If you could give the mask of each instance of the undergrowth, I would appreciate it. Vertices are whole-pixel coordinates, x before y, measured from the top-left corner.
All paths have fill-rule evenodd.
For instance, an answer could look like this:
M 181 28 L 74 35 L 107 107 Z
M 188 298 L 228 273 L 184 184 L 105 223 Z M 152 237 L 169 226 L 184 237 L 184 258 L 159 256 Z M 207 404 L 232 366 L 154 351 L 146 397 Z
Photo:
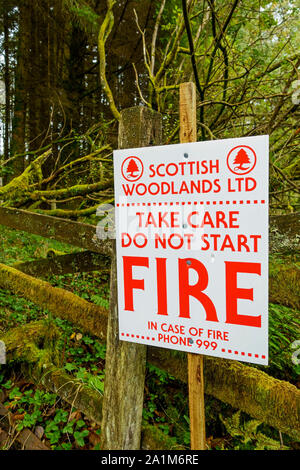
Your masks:
M 50 449 L 99 449 L 101 436 L 100 426 L 89 420 L 80 412 L 61 400 L 58 396 L 39 387 L 24 377 L 15 365 L 9 364 L 0 368 L 0 395 L 2 403 L 11 411 L 16 433 L 27 427 L 37 434 Z M 275 430 L 257 421 L 210 396 L 206 396 L 206 417 L 207 443 L 210 449 L 277 449 L 298 447 L 288 436 L 282 436 Z M 187 387 L 166 372 L 148 363 L 147 368 L 143 421 L 145 425 L 152 425 L 188 450 L 190 443 L 189 419 L 187 395 Z M 58 344 L 60 367 L 72 377 L 102 394 L 104 389 L 105 365 L 105 346 L 95 338 L 86 334 L 66 320 L 51 318 L 61 333 Z M 274 377 L 299 385 L 299 366 L 292 361 L 293 346 L 299 337 L 299 311 L 271 303 L 269 307 L 270 319 L 269 329 L 270 337 L 270 364 L 268 368 L 257 366 Z M 57 242 L 11 230 L 0 228 L 0 262 L 8 264 L 45 257 L 50 248 L 66 253 L 74 251 L 71 247 Z M 46 280 L 53 285 L 66 289 L 95 304 L 108 308 L 109 304 L 108 275 L 97 272 L 50 277 Z M 0 332 L 46 317 L 52 317 L 50 313 L 38 307 L 32 303 L 7 291 L 0 289 Z

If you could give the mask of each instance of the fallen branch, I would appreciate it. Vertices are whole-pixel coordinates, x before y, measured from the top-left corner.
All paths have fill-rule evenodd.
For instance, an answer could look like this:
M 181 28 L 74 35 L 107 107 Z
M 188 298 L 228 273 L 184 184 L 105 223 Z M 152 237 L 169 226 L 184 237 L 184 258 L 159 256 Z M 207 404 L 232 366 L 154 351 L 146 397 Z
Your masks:
M 44 163 L 51 153 L 51 150 L 48 151 L 36 158 L 25 170 L 21 175 L 15 178 L 10 182 L 4 186 L 0 188 L 0 199 L 8 199 L 17 200 L 21 199 L 26 191 L 28 191 L 29 187 L 34 184 L 41 183 L 43 177 L 41 168 L 43 163 Z
M 50 259 L 45 259 L 29 262 L 15 264 L 14 268 L 26 274 L 40 278 L 49 275 L 60 275 L 69 273 L 97 271 L 108 273 L 110 262 L 110 256 L 99 254 L 88 251 L 84 252 L 57 256 L 55 256 Z M 273 260 L 271 257 L 269 265 L 269 302 L 276 303 L 295 309 L 300 309 L 300 293 L 299 289 L 300 279 L 300 268 L 299 263 L 292 262 L 284 258 Z M 95 334 L 94 330 L 90 333 Z

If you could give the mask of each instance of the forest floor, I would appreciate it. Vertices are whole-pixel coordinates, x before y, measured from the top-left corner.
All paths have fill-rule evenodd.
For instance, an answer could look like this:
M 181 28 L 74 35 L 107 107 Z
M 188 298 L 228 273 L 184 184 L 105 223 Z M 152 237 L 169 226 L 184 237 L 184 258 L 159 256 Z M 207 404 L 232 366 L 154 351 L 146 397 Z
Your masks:
M 21 367 L 15 363 L 0 367 L 0 401 L 12 414 L 15 431 L 20 432 L 26 428 L 36 434 L 49 449 L 81 449 L 96 450 L 100 448 L 101 430 L 99 425 L 91 420 L 53 393 L 25 378 Z M 169 447 L 188 449 L 190 442 L 187 387 L 160 369 L 148 364 L 147 369 L 143 418 L 144 426 L 151 425 L 156 429 L 160 436 L 165 436 Z M 206 423 L 208 448 L 217 450 L 226 449 L 260 449 L 299 448 L 299 444 L 272 428 L 253 419 L 210 396 L 206 396 Z M 78 327 L 58 318 L 51 318 L 61 333 L 58 344 L 60 367 L 70 375 L 70 379 L 75 378 L 101 395 L 104 387 L 105 361 L 105 346 L 96 338 L 82 332 Z M 296 339 L 296 330 L 299 326 L 300 312 L 280 305 L 270 304 L 270 364 L 268 368 L 260 368 L 274 377 L 288 381 L 299 387 L 299 367 L 293 364 L 291 358 L 292 354 L 291 345 Z M 72 247 L 21 232 L 0 227 L 0 262 L 8 265 L 46 257 L 48 250 L 52 249 L 65 253 L 75 252 Z M 66 289 L 91 302 L 108 308 L 109 302 L 108 276 L 99 272 L 53 276 L 46 278 L 52 285 Z M 14 327 L 34 321 L 51 317 L 50 313 L 37 307 L 32 303 L 7 291 L 0 289 L 0 334 Z M 2 443 L 3 449 L 7 448 L 6 444 Z

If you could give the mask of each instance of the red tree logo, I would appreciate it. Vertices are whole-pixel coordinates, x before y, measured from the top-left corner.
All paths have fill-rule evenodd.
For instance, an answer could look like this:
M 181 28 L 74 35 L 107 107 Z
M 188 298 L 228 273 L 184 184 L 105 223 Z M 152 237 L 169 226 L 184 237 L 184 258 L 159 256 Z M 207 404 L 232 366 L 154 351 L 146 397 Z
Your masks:
M 243 175 L 251 172 L 254 168 L 256 164 L 256 155 L 254 150 L 250 147 L 242 145 L 244 146 L 239 146 L 232 148 L 227 157 L 227 165 L 230 171 L 235 174 L 239 175 Z
M 129 163 L 127 167 L 127 176 L 128 174 L 130 178 L 135 178 L 137 173 L 139 172 L 139 168 L 137 164 L 134 159 L 130 159 Z
M 238 166 L 234 167 L 235 171 L 239 171 L 237 170 L 243 171 L 248 170 L 249 168 L 250 163 L 251 163 L 247 153 L 244 149 L 245 148 L 241 148 L 238 152 L 235 158 L 233 163 Z M 243 166 L 246 165 L 245 167 Z
M 121 171 L 123 176 L 127 181 L 132 182 L 136 181 L 142 177 L 144 169 L 141 159 L 135 156 L 130 156 L 125 159 L 122 164 Z

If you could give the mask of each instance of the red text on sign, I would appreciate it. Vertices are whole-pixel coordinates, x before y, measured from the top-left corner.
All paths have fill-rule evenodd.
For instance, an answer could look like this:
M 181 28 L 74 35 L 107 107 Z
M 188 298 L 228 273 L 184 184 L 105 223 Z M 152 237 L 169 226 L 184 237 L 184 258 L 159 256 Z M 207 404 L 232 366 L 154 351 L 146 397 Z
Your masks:
M 204 292 L 207 288 L 209 283 L 209 275 L 205 265 L 196 259 L 188 258 L 178 259 L 179 291 L 179 318 L 190 318 L 190 297 L 197 299 L 204 308 L 206 315 L 206 320 L 215 322 L 219 321 L 214 303 L 208 295 Z M 254 301 L 253 288 L 239 288 L 237 285 L 237 277 L 238 273 L 244 273 L 256 275 L 261 275 L 261 267 L 260 263 L 226 261 L 225 266 L 226 304 L 226 323 L 240 325 L 255 327 L 261 327 L 261 315 L 254 316 L 250 315 L 243 315 L 238 313 L 237 303 L 238 299 Z M 143 279 L 133 279 L 133 266 L 149 268 L 149 257 L 123 256 L 123 262 L 124 286 L 124 308 L 128 311 L 134 311 L 134 304 L 133 293 L 135 289 L 141 290 L 145 291 L 145 284 Z M 168 316 L 167 287 L 167 262 L 166 258 L 156 258 L 156 283 L 158 315 Z M 192 285 L 189 280 L 189 270 L 194 270 L 198 276 L 198 281 Z M 153 287 L 148 285 L 148 289 Z

